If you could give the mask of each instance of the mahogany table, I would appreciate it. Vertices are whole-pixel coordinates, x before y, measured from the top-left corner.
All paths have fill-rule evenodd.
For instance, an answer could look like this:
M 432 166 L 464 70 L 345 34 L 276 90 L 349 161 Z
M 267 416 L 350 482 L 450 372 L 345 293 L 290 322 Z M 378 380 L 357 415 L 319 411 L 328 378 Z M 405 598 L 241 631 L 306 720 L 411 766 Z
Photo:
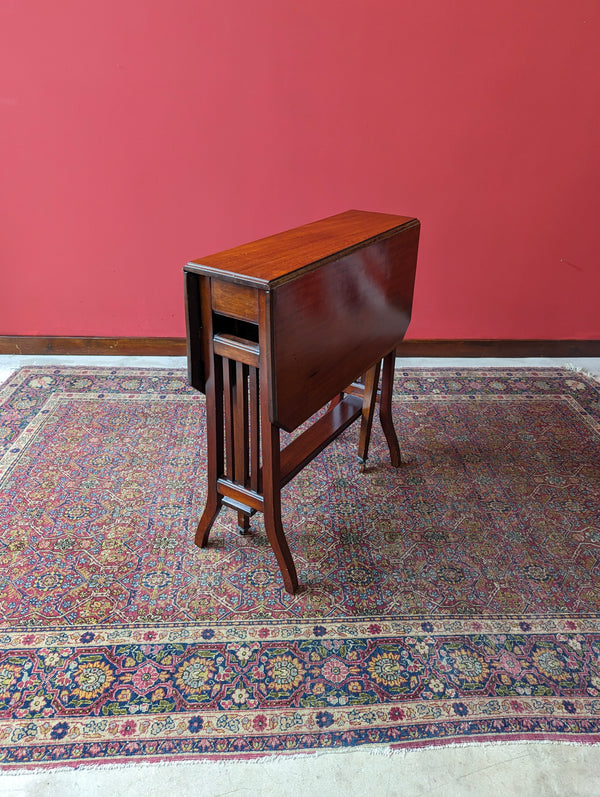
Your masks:
M 299 582 L 281 522 L 281 488 L 356 419 L 361 418 L 358 457 L 363 463 L 366 459 L 375 404 L 379 392 L 381 421 L 394 467 L 400 465 L 400 452 L 391 417 L 391 401 L 395 348 L 403 337 L 410 321 L 420 225 L 415 218 L 352 210 L 298 228 L 190 262 L 184 267 L 189 381 L 194 388 L 206 393 L 208 464 L 208 495 L 194 540 L 199 547 L 206 547 L 211 527 L 223 504 L 237 509 L 240 531 L 247 531 L 251 514 L 263 511 L 266 532 L 278 562 L 287 592 L 295 593 Z M 282 450 L 280 444 L 280 429 L 292 432 L 326 406 L 328 410 Z M 378 392 L 380 370 L 383 382 Z

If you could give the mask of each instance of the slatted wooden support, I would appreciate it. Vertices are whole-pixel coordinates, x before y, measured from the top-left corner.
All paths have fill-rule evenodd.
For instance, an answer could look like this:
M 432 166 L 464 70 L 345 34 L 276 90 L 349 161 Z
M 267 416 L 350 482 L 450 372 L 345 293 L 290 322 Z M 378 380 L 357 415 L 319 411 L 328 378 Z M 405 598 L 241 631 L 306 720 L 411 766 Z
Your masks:
M 223 503 L 238 512 L 238 526 L 241 533 L 248 532 L 251 516 L 257 511 L 263 511 L 264 501 L 261 493 L 263 480 L 260 451 L 260 416 L 259 369 L 224 355 L 241 352 L 244 359 L 251 360 L 257 347 L 250 342 L 228 336 L 215 336 L 215 354 L 223 385 L 224 451 L 223 473 L 217 484 L 217 492 L 223 499 Z M 381 362 L 378 362 L 362 379 L 354 383 L 332 401 L 327 412 L 280 451 L 280 488 L 285 485 L 322 451 L 343 431 L 362 415 L 358 455 L 361 462 L 366 461 L 379 379 Z

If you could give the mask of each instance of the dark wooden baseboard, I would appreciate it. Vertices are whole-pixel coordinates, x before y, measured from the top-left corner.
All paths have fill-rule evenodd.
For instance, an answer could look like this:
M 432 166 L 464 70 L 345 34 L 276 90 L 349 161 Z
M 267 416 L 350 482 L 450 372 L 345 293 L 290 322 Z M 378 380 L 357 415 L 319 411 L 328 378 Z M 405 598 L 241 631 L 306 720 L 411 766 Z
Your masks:
M 115 356 L 186 356 L 186 338 L 144 338 L 138 337 L 116 338 L 107 337 L 17 336 L 0 336 L 0 354 L 49 355 L 92 355 Z
M 406 340 L 397 348 L 398 357 L 439 357 L 443 358 L 480 357 L 600 357 L 600 340 Z M 0 354 L 41 355 L 45 354 L 64 355 L 147 356 L 186 356 L 186 338 L 150 338 L 132 337 L 122 338 L 98 337 L 0 336 Z
M 443 340 L 404 340 L 397 350 L 398 357 L 447 357 L 458 358 L 476 357 L 509 358 L 532 357 L 600 357 L 600 340 L 515 340 L 511 339 Z

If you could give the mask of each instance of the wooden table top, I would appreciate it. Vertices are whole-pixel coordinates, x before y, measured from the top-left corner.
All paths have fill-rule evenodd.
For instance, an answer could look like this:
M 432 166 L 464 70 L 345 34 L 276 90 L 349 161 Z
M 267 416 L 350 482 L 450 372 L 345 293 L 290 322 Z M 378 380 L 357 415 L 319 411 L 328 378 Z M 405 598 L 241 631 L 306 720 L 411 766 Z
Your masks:
M 353 250 L 386 238 L 402 227 L 408 227 L 419 222 L 410 217 L 355 210 L 345 212 L 277 234 L 194 260 L 187 264 L 185 270 L 267 290 L 322 265 L 331 259 L 351 254 Z

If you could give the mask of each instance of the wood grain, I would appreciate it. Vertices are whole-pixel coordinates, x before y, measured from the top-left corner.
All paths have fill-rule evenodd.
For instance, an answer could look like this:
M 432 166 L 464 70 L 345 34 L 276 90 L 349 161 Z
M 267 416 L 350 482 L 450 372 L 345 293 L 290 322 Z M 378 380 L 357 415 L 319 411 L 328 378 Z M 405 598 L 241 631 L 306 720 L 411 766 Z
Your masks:
M 270 292 L 273 335 L 272 353 L 272 400 L 271 421 L 287 431 L 292 431 L 332 399 L 337 392 L 373 366 L 403 338 L 410 320 L 419 235 L 419 223 L 405 226 L 392 236 L 371 244 L 319 269 L 305 272 L 293 280 L 285 282 Z
M 42 336 L 36 335 L 14 336 L 5 335 L 0 337 L 0 354 L 33 355 L 116 356 L 186 356 L 186 338 L 182 337 L 100 337 Z
M 414 218 L 379 213 L 350 210 L 322 220 L 227 250 L 191 261 L 185 268 L 190 271 L 218 277 L 223 280 L 251 285 L 265 289 L 275 287 L 291 279 L 296 279 L 302 272 L 323 266 L 332 258 L 338 259 L 350 254 L 356 249 L 385 238 L 403 227 L 418 223 Z
M 258 298 L 256 289 L 245 286 L 236 285 L 220 280 L 213 280 L 211 288 L 212 294 L 212 307 L 214 311 L 236 319 L 258 323 Z

